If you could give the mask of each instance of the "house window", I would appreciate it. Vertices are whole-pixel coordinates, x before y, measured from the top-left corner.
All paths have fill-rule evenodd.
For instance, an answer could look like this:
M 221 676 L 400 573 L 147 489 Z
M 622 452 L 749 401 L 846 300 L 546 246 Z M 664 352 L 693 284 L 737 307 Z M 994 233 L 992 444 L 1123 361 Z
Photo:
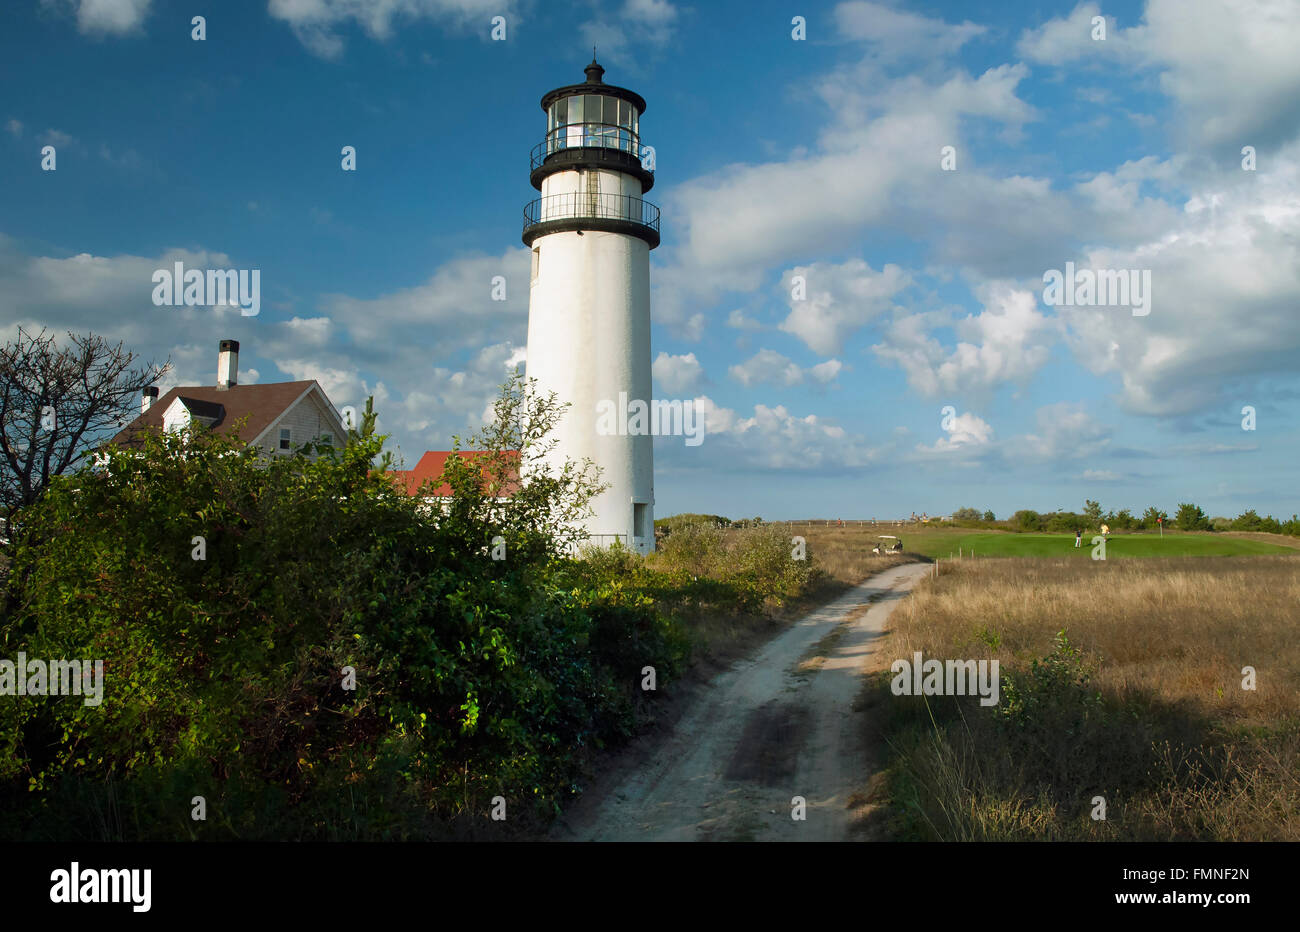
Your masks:
M 333 439 L 332 434 L 326 433 L 321 435 L 320 442 L 322 445 L 332 447 L 333 445 Z
M 279 449 L 285 451 L 290 450 L 291 434 L 290 429 L 281 429 L 279 433 Z
M 540 260 L 540 247 L 534 247 L 532 251 L 532 265 L 531 278 L 534 283 L 537 280 L 539 272 Z
M 634 503 L 633 528 L 633 537 L 639 539 L 645 539 L 648 535 L 647 522 L 648 506 L 646 503 Z

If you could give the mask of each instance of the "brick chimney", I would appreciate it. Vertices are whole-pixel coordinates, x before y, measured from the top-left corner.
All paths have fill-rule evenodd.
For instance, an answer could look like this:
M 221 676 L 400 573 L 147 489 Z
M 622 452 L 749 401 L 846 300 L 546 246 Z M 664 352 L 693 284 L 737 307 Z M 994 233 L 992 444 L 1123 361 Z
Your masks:
M 217 380 L 216 389 L 221 390 L 227 390 L 232 386 L 237 386 L 239 342 L 227 339 L 220 342 Z
M 143 389 L 141 401 L 141 414 L 147 413 L 156 401 L 159 395 L 159 389 L 155 386 L 147 386 Z

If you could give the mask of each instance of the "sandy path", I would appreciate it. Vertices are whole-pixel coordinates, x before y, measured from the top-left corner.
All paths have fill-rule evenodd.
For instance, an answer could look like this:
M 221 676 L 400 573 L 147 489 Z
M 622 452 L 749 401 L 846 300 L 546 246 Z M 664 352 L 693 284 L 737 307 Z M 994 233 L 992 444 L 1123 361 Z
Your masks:
M 557 840 L 843 840 L 849 836 L 848 798 L 870 775 L 860 719 L 851 712 L 862 685 L 860 673 L 897 600 L 930 571 L 928 564 L 908 564 L 883 571 L 831 603 L 803 617 L 754 656 L 718 675 L 685 713 L 671 733 L 660 738 L 631 773 L 584 805 L 578 804 L 559 821 L 550 835 Z M 806 798 L 806 821 L 791 818 L 793 796 Z

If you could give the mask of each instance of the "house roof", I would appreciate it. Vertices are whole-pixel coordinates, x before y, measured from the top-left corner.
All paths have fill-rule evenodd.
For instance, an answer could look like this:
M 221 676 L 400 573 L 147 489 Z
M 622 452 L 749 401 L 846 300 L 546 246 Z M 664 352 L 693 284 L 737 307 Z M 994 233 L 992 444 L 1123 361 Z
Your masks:
M 404 488 L 408 496 L 415 496 L 427 480 L 437 483 L 442 475 L 449 457 L 457 455 L 464 459 L 472 459 L 489 455 L 489 451 L 469 450 L 460 451 L 426 451 L 413 469 L 392 471 L 388 474 Z M 507 494 L 517 487 L 518 471 L 518 450 L 506 452 L 514 461 L 514 467 L 507 481 Z M 443 497 L 450 497 L 453 491 L 445 481 L 425 489 L 424 494 Z
M 150 409 L 126 425 L 110 442 L 120 446 L 137 445 L 142 432 L 151 429 L 162 430 L 164 412 L 178 397 L 195 416 L 217 418 L 210 428 L 219 433 L 234 435 L 245 443 L 253 441 L 313 386 L 319 387 L 314 380 L 301 381 L 231 386 L 223 391 L 211 386 L 180 386 L 171 389 L 151 405 Z M 235 423 L 246 416 L 248 421 L 237 431 L 233 430 Z
M 218 423 L 224 415 L 224 406 L 220 403 L 183 396 L 178 396 L 180 401 L 190 412 L 195 417 L 208 419 Z

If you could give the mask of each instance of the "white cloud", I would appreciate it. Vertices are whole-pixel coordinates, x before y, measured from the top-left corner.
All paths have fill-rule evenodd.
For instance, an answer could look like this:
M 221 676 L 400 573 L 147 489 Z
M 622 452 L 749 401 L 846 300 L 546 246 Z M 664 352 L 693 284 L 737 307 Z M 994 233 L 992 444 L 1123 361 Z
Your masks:
M 823 384 L 833 381 L 843 367 L 839 360 L 832 359 L 805 369 L 778 352 L 768 349 L 762 349 L 749 359 L 728 369 L 731 378 L 747 387 L 765 383 L 787 386 L 799 385 L 807 381 Z
M 149 11 L 151 0 L 41 0 L 44 7 L 66 11 L 75 11 L 78 30 L 84 34 L 115 35 L 125 35 L 136 31 L 142 24 Z
M 1075 357 L 1094 374 L 1113 374 L 1120 380 L 1120 403 L 1132 413 L 1166 416 L 1193 413 L 1218 403 L 1232 385 L 1270 375 L 1293 373 L 1300 345 L 1300 249 L 1300 145 L 1273 154 L 1270 166 L 1255 173 L 1237 172 L 1207 179 L 1166 227 L 1145 241 L 1123 248 L 1095 246 L 1078 258 L 1079 267 L 1151 270 L 1151 313 L 1136 318 L 1125 308 L 1060 308 L 1058 314 Z
M 332 329 L 331 320 L 327 317 L 319 317 L 306 319 L 294 317 L 283 325 L 292 335 L 292 339 L 302 344 L 315 347 L 325 346 L 330 337 Z
M 1067 17 L 1054 19 L 1022 34 L 1017 49 L 1031 61 L 1058 66 L 1092 63 L 1102 68 L 1157 69 L 1161 89 L 1179 105 L 1182 127 L 1188 135 L 1212 145 L 1294 140 L 1300 108 L 1300 57 L 1294 53 L 1300 41 L 1300 6 L 1290 0 L 1147 0 L 1142 23 L 1123 29 L 1108 17 L 1105 41 L 1092 40 L 1090 19 L 1101 12 L 1096 2 L 1080 3 Z
M 1110 470 L 1101 470 L 1085 469 L 1081 477 L 1087 481 L 1107 482 L 1120 481 L 1123 477 L 1119 474 Z
M 1025 383 L 1048 361 L 1050 346 L 1059 330 L 1055 322 L 1037 309 L 1037 294 L 999 282 L 991 282 L 975 288 L 986 309 L 950 324 L 961 339 L 949 350 L 928 332 L 950 323 L 945 313 L 931 312 L 912 315 L 892 323 L 883 342 L 872 348 L 880 358 L 894 361 L 903 369 L 912 388 L 927 398 L 956 396 L 976 400 L 986 400 L 993 389 L 1004 382 Z
M 355 402 L 346 400 L 356 395 L 356 388 L 362 384 L 361 375 L 357 369 L 335 368 L 323 365 L 312 359 L 294 359 L 276 358 L 276 364 L 281 370 L 289 374 L 291 381 L 316 380 L 336 407 Z
M 652 371 L 654 381 L 665 392 L 671 395 L 676 395 L 695 390 L 703 380 L 704 372 L 694 353 L 679 355 L 670 355 L 661 351 L 653 362 Z
M 1014 462 L 1042 463 L 1084 459 L 1097 456 L 1110 445 L 1110 431 L 1085 411 L 1081 405 L 1065 402 L 1060 402 L 1039 408 L 1036 414 L 1038 433 L 1023 435 L 1013 438 L 1006 443 L 1003 451 L 1006 458 Z
M 945 454 L 956 452 L 969 452 L 989 445 L 992 439 L 993 429 L 988 423 L 972 413 L 965 413 L 953 417 L 944 428 L 948 436 L 940 438 L 930 447 L 919 443 L 916 448 L 919 453 Z
M 634 45 L 662 46 L 671 40 L 679 20 L 679 9 L 667 0 L 627 0 L 609 17 L 601 16 L 580 25 L 585 45 L 596 47 L 599 59 L 630 65 L 629 55 Z
M 913 56 L 931 56 L 952 54 L 968 41 L 985 33 L 986 27 L 966 22 L 956 25 L 894 8 L 881 3 L 854 0 L 837 5 L 833 14 L 835 23 L 844 38 L 868 42 L 873 45 L 875 53 L 882 58 L 897 59 Z
M 1017 44 L 1017 52 L 1034 63 L 1059 66 L 1082 60 L 1098 62 L 1124 58 L 1135 64 L 1142 58 L 1134 46 L 1133 27 L 1120 29 L 1113 17 L 1106 17 L 1105 39 L 1093 39 L 1093 17 L 1102 15 L 1098 3 L 1086 2 L 1076 6 L 1068 16 L 1055 18 L 1034 29 L 1025 29 Z
M 656 319 L 671 326 L 700 305 L 716 302 L 728 291 L 752 292 L 761 286 L 773 264 L 797 262 L 812 253 L 841 251 L 845 242 L 868 230 L 890 225 L 929 236 L 967 217 L 982 224 L 1009 224 L 1012 237 L 993 228 L 983 237 L 957 236 L 939 243 L 939 249 L 980 249 L 995 263 L 1024 254 L 1020 243 L 1042 244 L 1046 234 L 1032 207 L 1052 218 L 1050 182 L 1029 180 L 991 181 L 967 167 L 956 183 L 940 183 L 938 153 L 943 145 L 963 144 L 962 121 L 982 116 L 1013 128 L 1036 115 L 1015 93 L 1028 71 L 1023 65 L 993 67 L 976 78 L 959 71 L 935 81 L 912 75 L 892 81 L 868 60 L 833 71 L 803 93 L 824 106 L 829 119 L 814 149 L 801 145 L 785 159 L 756 164 L 733 164 L 675 186 L 665 196 L 665 212 L 673 217 L 680 245 L 667 248 L 654 280 Z M 1049 242 L 1073 230 L 1066 216 L 1047 238 Z M 933 166 L 918 164 L 917 152 L 935 152 Z
M 739 309 L 735 309 L 730 312 L 727 321 L 727 326 L 731 328 L 746 331 L 755 331 L 764 329 L 764 325 L 757 321 L 748 317 Z
M 790 311 L 779 329 L 795 335 L 816 352 L 826 355 L 842 351 L 847 338 L 863 326 L 888 311 L 896 294 L 911 283 L 910 277 L 897 266 L 890 263 L 877 273 L 862 259 L 851 259 L 839 265 L 823 263 L 795 267 L 783 274 L 781 288 L 787 296 Z M 795 277 L 803 278 L 806 294 L 801 300 L 793 296 Z
M 879 460 L 880 448 L 871 447 L 862 437 L 850 434 L 841 427 L 816 415 L 795 416 L 784 406 L 755 405 L 751 416 L 742 416 L 732 409 L 722 408 L 706 396 L 696 399 L 697 407 L 705 413 L 706 430 L 704 442 L 692 451 L 679 450 L 677 444 L 663 445 L 663 451 L 675 462 L 706 469 L 732 469 L 789 472 L 831 472 L 867 466 Z M 660 456 L 660 447 L 656 447 L 656 457 Z
M 385 40 L 393 35 L 395 24 L 423 19 L 433 20 L 460 29 L 477 28 L 486 38 L 492 16 L 501 15 L 507 17 L 507 29 L 514 25 L 514 2 L 510 0 L 269 0 L 268 13 L 272 18 L 286 22 L 303 45 L 315 55 L 328 59 L 338 58 L 344 50 L 344 43 L 336 30 L 353 22 L 374 39 Z
M 152 273 L 181 260 L 187 268 L 237 268 L 241 263 L 222 253 L 169 250 L 157 257 L 77 255 L 65 258 L 19 254 L 10 239 L 0 236 L 0 291 L 7 299 L 0 311 L 0 326 L 12 337 L 16 324 L 32 330 L 95 332 L 138 353 L 142 361 L 172 359 L 176 371 L 160 386 L 214 384 L 218 340 L 232 338 L 241 341 L 241 381 L 251 382 L 255 375 L 271 381 L 312 378 L 320 381 L 335 404 L 363 404 L 368 393 L 382 390 L 384 426 L 407 451 L 447 447 L 452 433 L 472 431 L 511 367 L 522 359 L 526 317 L 528 250 L 508 250 L 499 257 L 465 256 L 448 261 L 423 284 L 370 299 L 325 294 L 311 312 L 276 321 L 266 310 L 257 318 L 243 318 L 238 307 L 154 307 Z M 491 278 L 498 273 L 507 276 L 509 301 L 491 301 Z M 273 285 L 263 276 L 264 291 Z
M 75 137 L 62 131 L 55 129 L 48 129 L 38 136 L 38 141 L 43 144 L 55 146 L 57 148 L 64 148 L 73 145 L 76 141 Z
M 6 124 L 6 129 L 10 134 L 16 138 L 20 138 L 23 130 L 23 124 L 16 119 L 9 119 Z
M 469 255 L 449 260 L 422 284 L 371 298 L 359 298 L 348 295 L 330 294 L 321 297 L 320 309 L 374 361 L 391 360 L 400 347 L 436 343 L 442 352 L 482 346 L 504 334 L 516 345 L 525 343 L 530 254 L 526 248 L 509 248 L 499 256 Z M 499 275 L 506 279 L 506 301 L 492 301 L 493 278 Z

